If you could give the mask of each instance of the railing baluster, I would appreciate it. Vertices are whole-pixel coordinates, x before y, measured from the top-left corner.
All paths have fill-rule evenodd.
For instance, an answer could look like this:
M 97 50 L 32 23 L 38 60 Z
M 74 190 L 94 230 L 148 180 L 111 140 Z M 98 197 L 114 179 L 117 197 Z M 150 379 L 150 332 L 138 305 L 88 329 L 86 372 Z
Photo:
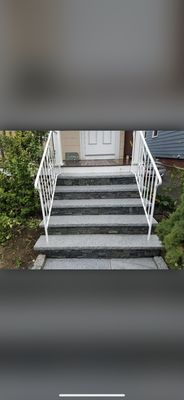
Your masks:
M 47 163 L 47 159 L 45 159 L 43 164 L 44 172 L 44 186 L 46 201 L 45 207 L 46 209 L 46 216 L 48 216 L 49 200 L 48 184 L 48 180 L 47 173 L 48 173 L 47 168 L 48 170 Z
M 152 166 L 150 161 L 149 159 L 148 168 L 148 178 L 146 192 L 146 209 L 148 213 L 149 204 L 149 201 L 148 201 L 150 193 L 150 188 L 151 176 Z
M 148 213 L 149 218 L 150 216 L 152 204 L 153 195 L 154 181 L 154 176 L 155 178 L 154 174 L 154 170 L 152 167 L 152 176 L 150 188 L 149 204 Z
M 146 193 L 147 185 L 148 169 L 148 154 L 146 153 L 145 169 L 145 175 L 144 184 L 143 197 L 145 201 L 145 207 L 146 205 Z
M 155 206 L 156 196 L 158 186 L 162 184 L 162 179 L 159 172 L 155 162 L 152 156 L 144 136 L 143 131 L 134 131 L 134 138 L 135 141 L 134 146 L 134 153 L 132 163 L 132 171 L 134 172 L 140 195 L 143 206 L 148 224 L 149 227 L 148 232 L 148 241 L 151 235 L 153 218 Z M 136 150 L 138 155 L 136 160 L 138 160 L 137 165 L 134 165 Z M 136 135 L 140 135 L 139 139 L 138 141 Z M 138 146 L 136 146 L 138 142 Z
M 46 238 L 47 242 L 49 240 L 48 233 L 48 227 L 54 196 L 57 179 L 58 174 L 57 174 L 55 166 L 56 165 L 55 154 L 54 141 L 54 137 L 55 131 L 50 131 L 45 147 L 40 165 L 35 182 L 35 187 L 39 192 L 41 206 L 44 226 Z

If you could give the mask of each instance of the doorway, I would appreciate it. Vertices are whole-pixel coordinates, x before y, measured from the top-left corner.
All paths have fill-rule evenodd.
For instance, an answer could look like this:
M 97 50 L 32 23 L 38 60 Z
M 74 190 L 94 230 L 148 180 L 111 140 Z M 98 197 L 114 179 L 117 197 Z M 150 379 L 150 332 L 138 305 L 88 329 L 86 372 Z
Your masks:
M 120 131 L 81 131 L 81 158 L 84 160 L 99 160 L 118 159 L 119 157 L 120 135 Z

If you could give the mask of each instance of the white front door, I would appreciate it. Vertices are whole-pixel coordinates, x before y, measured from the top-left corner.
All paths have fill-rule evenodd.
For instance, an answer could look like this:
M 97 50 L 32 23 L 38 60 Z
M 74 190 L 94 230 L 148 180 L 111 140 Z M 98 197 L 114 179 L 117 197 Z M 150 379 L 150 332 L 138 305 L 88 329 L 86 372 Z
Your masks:
M 120 132 L 118 131 L 82 131 L 81 134 L 81 145 L 82 149 L 81 154 L 83 159 L 118 159 L 119 157 L 120 134 Z

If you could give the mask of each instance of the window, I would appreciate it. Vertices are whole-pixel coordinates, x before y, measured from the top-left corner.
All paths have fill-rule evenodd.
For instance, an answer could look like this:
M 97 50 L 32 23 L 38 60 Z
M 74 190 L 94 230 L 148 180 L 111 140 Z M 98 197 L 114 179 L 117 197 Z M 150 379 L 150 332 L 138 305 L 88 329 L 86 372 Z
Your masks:
M 156 130 L 155 129 L 152 133 L 152 138 L 158 137 L 158 131 Z

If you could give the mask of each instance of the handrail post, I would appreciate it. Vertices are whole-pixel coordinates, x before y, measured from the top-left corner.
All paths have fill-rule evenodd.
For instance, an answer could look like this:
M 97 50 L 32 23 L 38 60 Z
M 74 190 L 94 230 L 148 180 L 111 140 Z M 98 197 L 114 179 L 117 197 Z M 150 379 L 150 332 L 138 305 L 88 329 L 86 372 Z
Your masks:
M 54 134 L 54 142 L 55 154 L 56 162 L 56 166 L 61 166 L 63 165 L 62 148 L 61 135 L 61 131 L 55 131 Z
M 132 172 L 135 173 L 137 172 L 139 165 L 140 161 L 139 159 L 140 153 L 141 139 L 139 131 L 134 131 L 133 142 L 133 149 L 132 166 Z

